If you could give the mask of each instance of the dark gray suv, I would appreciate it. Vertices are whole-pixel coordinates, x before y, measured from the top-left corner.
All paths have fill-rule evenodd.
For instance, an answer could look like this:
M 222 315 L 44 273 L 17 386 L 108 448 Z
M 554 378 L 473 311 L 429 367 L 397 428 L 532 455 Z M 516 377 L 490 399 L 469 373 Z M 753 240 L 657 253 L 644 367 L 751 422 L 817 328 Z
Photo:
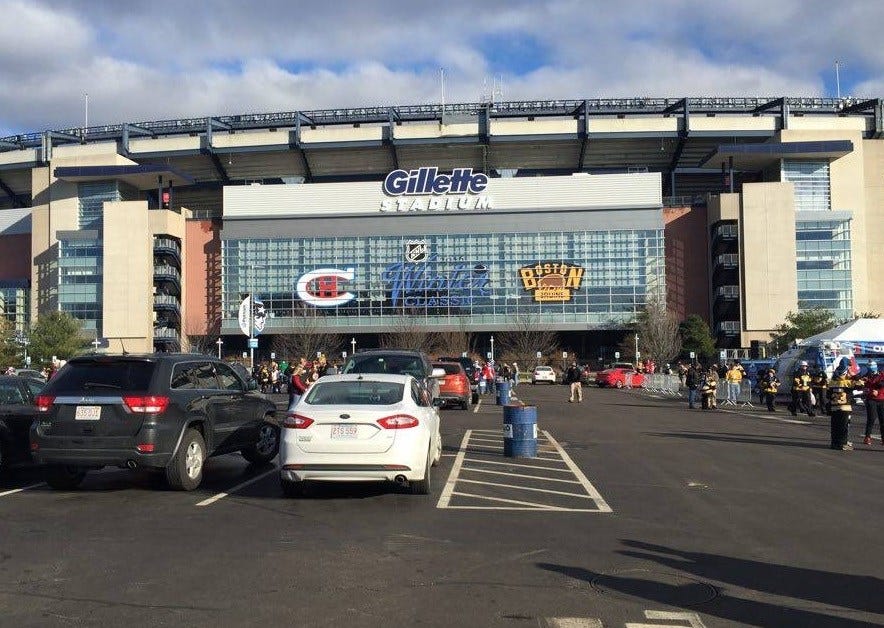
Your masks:
M 55 489 L 74 489 L 81 483 L 88 470 L 106 466 L 163 471 L 170 487 L 180 490 L 193 490 L 201 483 L 206 457 L 238 451 L 251 463 L 267 463 L 276 456 L 279 446 L 279 428 L 275 420 L 275 404 L 256 391 L 254 382 L 246 383 L 228 364 L 210 357 L 193 354 L 148 354 L 144 355 L 93 355 L 73 358 L 51 379 L 35 400 L 37 412 L 30 436 L 32 455 L 36 461 L 45 465 L 45 480 Z
M 412 376 L 428 390 L 434 403 L 440 403 L 440 378 L 444 378 L 446 372 L 442 369 L 434 369 L 430 359 L 424 352 L 411 350 L 371 349 L 359 352 L 349 358 L 342 371 L 343 374 L 352 373 L 374 373 L 407 374 Z

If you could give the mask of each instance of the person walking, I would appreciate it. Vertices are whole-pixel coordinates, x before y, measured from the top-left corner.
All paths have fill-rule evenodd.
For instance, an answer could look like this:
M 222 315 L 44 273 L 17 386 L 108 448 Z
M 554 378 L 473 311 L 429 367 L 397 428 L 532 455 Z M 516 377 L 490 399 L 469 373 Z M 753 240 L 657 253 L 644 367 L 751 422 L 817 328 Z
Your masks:
M 512 387 L 515 388 L 519 383 L 519 377 L 520 373 L 518 365 L 515 360 L 512 364 Z
M 877 362 L 871 362 L 868 367 L 869 371 L 863 383 L 864 401 L 866 408 L 866 423 L 863 444 L 872 445 L 872 430 L 877 419 L 882 445 L 884 445 L 884 373 L 879 373 Z
M 811 378 L 808 371 L 808 363 L 801 360 L 799 368 L 793 375 L 792 379 L 791 394 L 791 402 L 789 408 L 792 416 L 796 416 L 799 411 L 806 414 L 811 418 L 815 416 L 814 411 L 810 403 L 810 395 L 811 391 L 810 386 Z
M 768 412 L 776 412 L 775 405 L 776 395 L 781 384 L 776 375 L 775 369 L 770 368 L 764 375 L 761 381 L 760 386 Z
M 716 397 L 719 378 L 717 370 L 714 366 L 710 366 L 708 370 L 703 375 L 700 386 L 700 390 L 702 397 L 702 408 L 705 410 L 717 408 L 717 399 Z
M 827 391 L 827 395 L 831 408 L 830 431 L 830 448 L 837 450 L 848 451 L 853 449 L 853 445 L 848 440 L 848 433 L 850 417 L 852 410 L 852 393 L 854 385 L 848 374 L 848 363 L 847 359 L 842 358 L 837 365 Z
M 826 395 L 828 387 L 828 378 L 823 368 L 817 368 L 811 377 L 811 391 L 814 411 L 822 414 L 826 414 Z
M 299 364 L 294 367 L 289 383 L 289 408 L 305 393 L 307 386 L 306 384 L 302 379 L 306 369 L 300 364 Z
M 688 391 L 688 399 L 689 409 L 695 409 L 695 405 L 698 400 L 698 392 L 701 381 L 701 374 L 698 369 L 696 364 L 692 364 L 685 372 L 685 385 Z
M 737 405 L 737 401 L 740 393 L 741 382 L 743 377 L 743 372 L 736 362 L 731 365 L 731 366 L 726 373 L 725 377 L 727 384 L 727 397 L 726 404 L 733 405 Z
M 572 362 L 565 375 L 565 383 L 570 385 L 569 403 L 578 402 L 582 402 L 582 387 L 581 383 L 580 370 L 577 366 L 576 362 Z

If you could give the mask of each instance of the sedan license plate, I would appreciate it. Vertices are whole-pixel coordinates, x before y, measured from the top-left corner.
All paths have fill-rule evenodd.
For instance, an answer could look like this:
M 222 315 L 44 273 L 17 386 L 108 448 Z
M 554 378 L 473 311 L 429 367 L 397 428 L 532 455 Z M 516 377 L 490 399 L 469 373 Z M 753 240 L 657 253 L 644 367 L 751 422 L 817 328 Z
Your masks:
M 100 420 L 101 410 L 101 406 L 77 406 L 75 414 L 75 420 L 90 421 L 96 421 Z
M 358 435 L 358 426 L 354 425 L 333 425 L 331 428 L 331 439 L 355 439 Z

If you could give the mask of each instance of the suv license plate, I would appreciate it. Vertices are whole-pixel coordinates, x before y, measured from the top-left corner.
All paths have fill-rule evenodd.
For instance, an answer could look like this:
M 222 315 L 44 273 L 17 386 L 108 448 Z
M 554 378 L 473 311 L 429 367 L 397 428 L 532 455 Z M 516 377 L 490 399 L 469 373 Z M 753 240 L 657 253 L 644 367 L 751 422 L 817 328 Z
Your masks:
M 75 414 L 75 420 L 90 421 L 96 421 L 100 420 L 101 410 L 101 406 L 77 406 Z
M 333 425 L 331 428 L 331 439 L 355 439 L 358 435 L 358 426 L 354 425 Z

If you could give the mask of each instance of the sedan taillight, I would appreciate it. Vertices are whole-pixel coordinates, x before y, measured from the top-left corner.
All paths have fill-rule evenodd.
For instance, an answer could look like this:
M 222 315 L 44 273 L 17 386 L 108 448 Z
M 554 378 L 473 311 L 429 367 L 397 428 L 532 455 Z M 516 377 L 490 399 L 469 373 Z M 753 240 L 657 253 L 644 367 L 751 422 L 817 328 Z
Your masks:
M 35 397 L 35 404 L 37 412 L 48 412 L 54 402 L 55 397 L 50 395 L 39 395 Z
M 305 416 L 293 413 L 286 416 L 283 422 L 283 427 L 290 429 L 306 429 L 315 422 L 313 419 Z
M 410 415 L 400 414 L 402 415 L 394 415 L 380 419 L 377 421 L 379 425 L 385 429 L 405 429 L 417 426 L 419 423 L 418 419 Z
M 123 396 L 123 402 L 131 412 L 142 414 L 162 414 L 168 406 L 170 401 L 169 397 L 163 396 Z

